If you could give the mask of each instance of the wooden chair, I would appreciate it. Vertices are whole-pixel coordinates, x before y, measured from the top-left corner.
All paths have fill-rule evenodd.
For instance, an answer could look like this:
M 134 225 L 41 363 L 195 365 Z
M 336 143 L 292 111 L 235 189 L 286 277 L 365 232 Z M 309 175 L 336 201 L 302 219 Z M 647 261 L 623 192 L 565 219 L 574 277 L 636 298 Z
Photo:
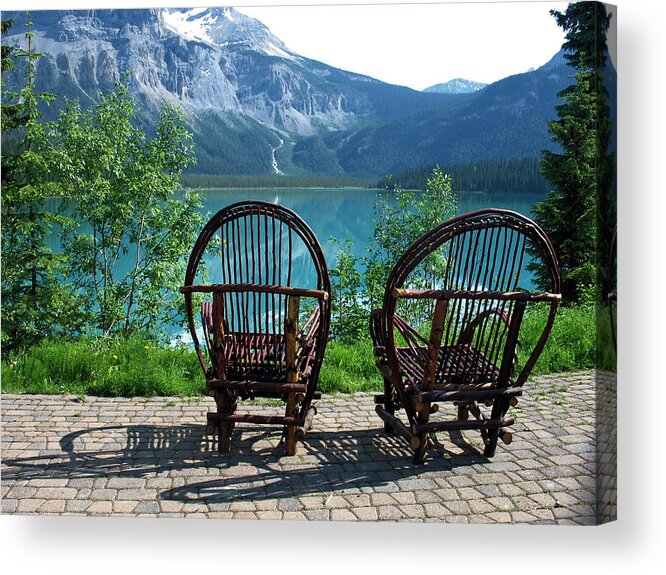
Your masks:
M 479 429 L 485 445 L 484 456 L 494 456 L 498 438 L 510 443 L 513 418 L 506 417 L 509 406 L 516 405 L 524 384 L 548 338 L 561 297 L 559 268 L 554 250 L 547 236 L 535 223 L 515 212 L 497 209 L 485 209 L 454 218 L 427 233 L 415 242 L 398 261 L 388 278 L 382 308 L 371 312 L 370 327 L 378 366 L 384 377 L 384 393 L 375 397 L 376 412 L 385 423 L 385 430 L 403 436 L 414 450 L 414 463 L 424 462 L 430 434 L 439 431 Z M 528 306 L 544 306 L 540 336 L 516 375 L 516 353 L 523 316 Z M 548 293 L 537 293 L 520 287 L 526 276 L 523 269 L 530 247 L 534 252 L 532 258 L 540 258 L 546 267 L 551 283 Z M 417 329 L 424 325 L 410 325 L 398 312 L 409 313 L 415 309 L 425 310 L 429 323 L 424 330 L 430 334 L 426 337 Z M 454 418 L 431 418 L 441 404 L 453 403 L 457 408 Z M 426 268 L 439 272 L 425 287 L 418 271 Z M 405 410 L 407 425 L 396 416 L 396 410 Z M 492 407 L 488 415 L 482 406 Z
M 189 259 L 184 286 L 180 289 L 184 296 L 190 333 L 206 378 L 208 393 L 215 398 L 217 410 L 208 414 L 208 432 L 217 428 L 219 452 L 230 452 L 232 430 L 237 422 L 284 425 L 287 455 L 295 454 L 297 438 L 302 438 L 311 426 L 317 407 L 311 402 L 321 396 L 316 389 L 329 331 L 331 307 L 331 288 L 327 267 L 321 247 L 313 232 L 297 214 L 282 206 L 260 201 L 248 201 L 233 204 L 219 211 L 201 231 Z M 284 415 L 244 414 L 236 413 L 238 399 L 281 398 L 286 404 Z M 205 294 L 209 297 L 201 303 L 202 334 L 207 354 L 202 351 L 194 316 L 195 294 Z M 205 265 L 204 254 L 214 252 L 212 265 Z M 211 276 L 211 284 L 205 281 L 204 267 Z

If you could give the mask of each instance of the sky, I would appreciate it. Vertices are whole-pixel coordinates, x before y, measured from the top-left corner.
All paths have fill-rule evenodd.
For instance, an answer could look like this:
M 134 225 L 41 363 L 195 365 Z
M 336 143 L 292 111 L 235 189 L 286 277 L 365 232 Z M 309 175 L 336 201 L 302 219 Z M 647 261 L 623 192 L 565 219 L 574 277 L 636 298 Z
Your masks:
M 549 13 L 549 9 L 565 10 L 568 2 L 530 1 L 500 2 L 475 2 L 465 1 L 434 3 L 411 1 L 381 3 L 377 0 L 362 0 L 363 4 L 351 4 L 346 0 L 336 6 L 329 0 L 237 0 L 231 4 L 244 13 L 259 19 L 292 50 L 302 55 L 342 69 L 367 75 L 389 83 L 408 86 L 419 90 L 457 77 L 487 83 L 543 65 L 560 49 L 564 36 Z M 18 1 L 6 0 L 4 9 L 57 9 L 220 6 L 226 3 L 186 0 L 28 0 Z
M 550 8 L 565 10 L 567 2 L 536 2 L 466 3 L 458 2 L 437 4 L 329 5 L 254 7 L 237 7 L 241 12 L 259 19 L 292 50 L 300 54 L 343 69 L 368 75 L 386 82 L 420 89 L 456 78 L 462 78 L 487 83 L 545 64 L 560 48 L 563 42 L 563 33 L 549 13 Z

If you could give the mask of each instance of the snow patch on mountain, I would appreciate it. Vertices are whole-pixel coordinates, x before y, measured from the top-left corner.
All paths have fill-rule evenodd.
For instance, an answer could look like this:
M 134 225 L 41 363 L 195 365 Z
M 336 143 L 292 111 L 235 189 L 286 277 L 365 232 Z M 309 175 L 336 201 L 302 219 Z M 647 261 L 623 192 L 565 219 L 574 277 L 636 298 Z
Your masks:
M 224 7 L 224 15 L 229 21 L 233 22 L 234 20 L 234 10 L 228 7 Z
M 161 13 L 162 19 L 167 29 L 189 40 L 197 40 L 213 44 L 213 39 L 209 36 L 208 32 L 210 25 L 215 23 L 218 18 L 205 8 L 193 8 L 191 9 L 173 9 L 175 10 L 164 9 Z
M 253 50 L 261 52 L 267 55 L 290 60 L 298 60 L 298 56 L 290 52 L 279 39 L 274 36 L 261 22 L 237 12 L 233 7 L 213 8 L 160 9 L 160 15 L 165 27 L 172 32 L 190 41 L 201 41 L 217 47 L 223 48 L 233 45 L 244 45 Z

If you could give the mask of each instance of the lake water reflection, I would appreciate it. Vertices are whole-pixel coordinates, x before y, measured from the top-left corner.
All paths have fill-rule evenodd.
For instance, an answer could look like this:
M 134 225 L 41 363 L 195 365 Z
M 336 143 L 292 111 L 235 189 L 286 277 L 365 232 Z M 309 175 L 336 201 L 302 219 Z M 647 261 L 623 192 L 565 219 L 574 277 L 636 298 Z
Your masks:
M 293 210 L 305 220 L 320 240 L 329 268 L 335 267 L 339 248 L 329 238 L 335 238 L 342 241 L 349 237 L 353 243 L 353 252 L 359 258 L 366 256 L 374 225 L 374 205 L 381 194 L 392 194 L 388 191 L 372 189 L 244 189 L 206 189 L 202 212 L 211 216 L 229 204 L 244 200 L 261 200 L 281 204 Z M 511 209 L 532 218 L 532 206 L 544 197 L 539 195 L 469 192 L 458 193 L 458 214 L 488 207 Z M 128 272 L 133 264 L 129 259 L 124 262 L 121 257 L 115 272 L 121 276 Z M 49 240 L 50 247 L 56 252 L 60 249 L 59 231 L 54 229 Z M 168 330 L 183 337 L 183 323 L 179 323 Z M 49 208 L 55 210 L 58 202 L 55 198 Z M 530 288 L 531 280 L 523 285 Z
M 307 222 L 321 242 L 329 267 L 335 266 L 338 247 L 328 240 L 332 237 L 344 241 L 348 236 L 352 240 L 355 254 L 358 258 L 365 256 L 374 225 L 374 214 L 373 207 L 380 194 L 391 194 L 387 191 L 363 189 L 208 189 L 206 193 L 206 197 L 203 210 L 212 214 L 230 204 L 242 200 L 261 200 L 281 204 L 295 211 Z M 458 196 L 458 214 L 488 207 L 494 207 L 514 210 L 532 218 L 532 206 L 544 197 L 539 195 L 471 192 L 460 192 Z

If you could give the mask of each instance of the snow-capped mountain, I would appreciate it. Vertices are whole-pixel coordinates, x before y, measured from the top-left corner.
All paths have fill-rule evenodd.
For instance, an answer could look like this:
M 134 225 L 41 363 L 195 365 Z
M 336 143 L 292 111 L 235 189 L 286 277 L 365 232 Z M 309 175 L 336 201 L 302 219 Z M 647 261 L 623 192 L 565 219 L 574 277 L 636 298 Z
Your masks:
M 268 28 L 259 21 L 242 14 L 231 7 L 223 8 L 203 8 L 163 9 L 158 12 L 159 17 L 167 29 L 183 37 L 187 40 L 201 41 L 217 47 L 227 47 L 231 44 L 240 45 L 266 55 L 292 60 L 299 57 L 287 49 L 283 42 L 273 35 Z
M 175 103 L 182 108 L 193 133 L 199 172 L 214 174 L 343 173 L 383 176 L 407 165 L 476 161 L 486 158 L 509 158 L 533 155 L 549 145 L 546 120 L 555 117 L 556 94 L 568 83 L 572 71 L 557 58 L 545 68 L 498 82 L 484 88 L 477 83 L 454 79 L 445 95 L 433 88 L 423 92 L 388 84 L 360 74 L 341 70 L 296 54 L 259 21 L 230 8 L 189 8 L 68 11 L 32 11 L 34 49 L 45 55 L 37 60 L 37 89 L 57 94 L 60 104 L 66 98 L 78 98 L 84 106 L 91 105 L 129 71 L 129 91 L 136 99 L 145 127 L 154 126 L 156 116 L 166 103 Z M 12 19 L 15 24 L 3 43 L 25 43 L 25 12 L 3 13 L 3 19 Z M 22 71 L 18 70 L 2 79 L 8 88 L 22 85 Z M 55 115 L 57 104 L 46 113 Z
M 351 130 L 359 124 L 435 105 L 438 98 L 403 87 L 388 85 L 363 75 L 343 71 L 295 54 L 262 23 L 229 7 L 211 8 L 66 11 L 32 11 L 35 49 L 46 55 L 38 61 L 38 81 L 41 88 L 59 95 L 79 98 L 83 103 L 96 101 L 100 91 L 108 91 L 129 70 L 131 74 L 130 91 L 140 102 L 148 124 L 166 102 L 175 102 L 184 110 L 195 136 L 200 170 L 259 173 L 273 169 L 273 149 L 285 141 L 283 155 L 301 138 Z M 4 42 L 22 43 L 25 30 L 25 13 L 15 12 L 2 15 L 15 21 L 11 34 Z
M 424 89 L 423 91 L 429 93 L 456 94 L 461 94 L 474 92 L 484 88 L 488 84 L 481 83 L 460 78 L 456 78 L 447 82 L 434 85 Z

